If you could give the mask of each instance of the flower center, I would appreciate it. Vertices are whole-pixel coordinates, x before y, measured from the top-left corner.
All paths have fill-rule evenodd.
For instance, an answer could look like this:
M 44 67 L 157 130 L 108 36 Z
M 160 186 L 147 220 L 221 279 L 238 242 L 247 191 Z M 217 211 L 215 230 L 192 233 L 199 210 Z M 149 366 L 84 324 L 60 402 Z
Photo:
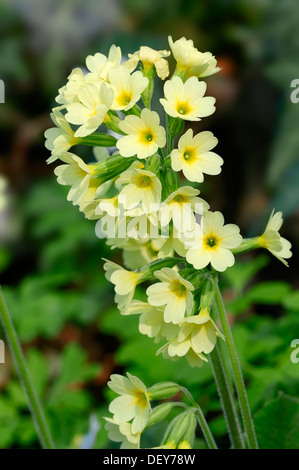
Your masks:
M 191 108 L 188 102 L 180 102 L 182 103 L 177 103 L 177 107 L 176 108 L 177 112 L 181 115 L 185 115 L 190 113 L 191 112 Z
M 213 234 L 209 234 L 204 238 L 204 242 L 205 246 L 209 248 L 210 249 L 216 248 L 219 243 L 219 239 Z
M 149 143 L 153 141 L 154 137 L 152 131 L 148 129 L 149 130 L 145 130 L 141 132 L 140 133 L 140 142 L 145 143 Z
M 136 405 L 144 409 L 147 407 L 148 403 L 147 398 L 144 392 L 142 391 L 137 391 L 134 393 Z
M 182 203 L 183 202 L 187 202 L 187 198 L 183 195 L 181 194 L 176 195 L 173 199 L 174 202 Z
M 127 106 L 130 102 L 132 99 L 132 93 L 127 91 L 123 90 L 121 94 L 119 96 L 117 102 L 118 100 L 119 105 L 123 106 Z
M 196 156 L 196 152 L 191 148 L 186 148 L 183 154 L 183 156 L 184 160 L 189 162 L 189 163 L 194 160 Z
M 146 188 L 151 186 L 152 185 L 152 181 L 151 177 L 150 177 L 146 175 L 141 175 L 137 177 L 136 183 L 137 187 L 142 188 Z
M 171 291 L 178 297 L 185 297 L 187 293 L 187 289 L 186 288 L 183 284 L 178 281 L 174 281 L 172 284 Z

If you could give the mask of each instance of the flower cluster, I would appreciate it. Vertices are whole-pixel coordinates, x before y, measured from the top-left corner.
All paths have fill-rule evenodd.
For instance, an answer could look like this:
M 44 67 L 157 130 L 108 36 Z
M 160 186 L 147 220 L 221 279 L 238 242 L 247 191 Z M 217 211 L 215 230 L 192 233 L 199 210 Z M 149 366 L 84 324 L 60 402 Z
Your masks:
M 157 51 L 144 46 L 123 61 L 120 47 L 112 46 L 107 57 L 99 53 L 86 58 L 87 74 L 79 68 L 74 69 L 56 99 L 58 106 L 53 109 L 52 119 L 56 127 L 46 131 L 46 146 L 53 153 L 47 162 L 58 160 L 64 163 L 54 168 L 58 183 L 70 186 L 68 197 L 88 218 L 97 220 L 96 232 L 99 237 L 106 237 L 109 246 L 123 250 L 126 269 L 108 261 L 104 265 L 107 278 L 114 284 L 117 303 L 122 315 L 140 314 L 140 332 L 158 340 L 168 341 L 160 350 L 165 356 L 173 358 L 185 356 L 191 365 L 201 365 L 222 335 L 210 313 L 213 296 L 212 276 L 215 271 L 222 272 L 235 263 L 234 254 L 253 246 L 265 247 L 282 261 L 291 256 L 290 244 L 277 233 L 282 223 L 281 213 L 272 214 L 264 234 L 251 240 L 242 240 L 238 226 L 233 224 L 225 224 L 223 214 L 209 211 L 209 204 L 199 196 L 200 191 L 187 183 L 180 185 L 179 172 L 191 183 L 202 183 L 206 175 L 217 175 L 221 172 L 222 158 L 213 151 L 218 139 L 209 131 L 195 132 L 190 128 L 183 132 L 187 122 L 198 121 L 215 112 L 215 98 L 205 96 L 207 85 L 202 79 L 219 71 L 216 60 L 209 52 L 202 53 L 195 48 L 192 41 L 182 38 L 174 42 L 170 36 L 169 45 L 177 65 L 170 79 L 167 57 L 171 54 L 168 50 Z M 166 129 L 161 123 L 160 114 L 151 109 L 155 73 L 164 82 L 164 97 L 159 100 L 166 114 Z M 88 164 L 69 150 L 79 143 L 94 146 L 96 161 Z M 147 281 L 152 283 L 147 289 L 147 303 L 134 298 L 137 284 Z
M 199 197 L 200 192 L 193 183 L 202 183 L 206 175 L 219 175 L 224 160 L 213 151 L 218 141 L 211 131 L 195 131 L 195 127 L 184 130 L 189 121 L 193 126 L 215 112 L 215 97 L 206 96 L 207 83 L 202 79 L 218 72 L 217 61 L 211 53 L 198 51 L 191 40 L 184 38 L 174 41 L 169 37 L 170 51 L 164 50 L 156 51 L 144 45 L 124 60 L 120 48 L 113 45 L 107 57 L 100 53 L 86 57 L 86 73 L 79 68 L 74 69 L 56 98 L 57 104 L 51 116 L 56 127 L 46 130 L 46 146 L 52 153 L 47 163 L 62 162 L 54 170 L 58 183 L 70 187 L 67 198 L 89 219 L 96 220 L 96 235 L 105 239 L 110 247 L 123 249 L 124 268 L 106 259 L 104 266 L 107 279 L 114 285 L 115 300 L 122 315 L 139 314 L 139 332 L 164 343 L 157 352 L 174 360 L 185 357 L 191 366 L 201 366 L 215 347 L 217 338 L 225 339 L 212 313 L 217 272 L 223 272 L 235 263 L 235 254 L 261 247 L 267 249 L 283 262 L 291 256 L 290 243 L 278 234 L 282 224 L 281 213 L 272 214 L 263 235 L 250 239 L 242 239 L 238 225 L 225 223 L 223 215 L 218 211 L 212 212 L 207 201 Z M 109 387 L 121 396 L 111 403 L 110 408 L 113 418 L 107 418 L 107 428 L 113 439 L 131 446 L 139 446 L 140 435 L 150 415 L 149 397 L 143 383 L 129 374 L 127 379 L 113 376 Z M 152 110 L 151 105 L 155 75 L 165 81 L 159 111 Z M 88 163 L 70 150 L 80 144 L 94 147 L 93 161 Z M 136 286 L 147 282 L 146 301 L 141 301 L 136 294 Z M 176 62 L 176 67 L 171 77 L 167 58 L 172 54 Z M 172 446 L 171 440 L 163 444 Z
M 105 426 L 110 440 L 116 442 L 121 443 L 121 448 L 126 449 L 138 449 L 141 445 L 141 437 L 144 430 L 166 418 L 175 407 L 183 407 L 184 411 L 178 414 L 171 422 L 162 439 L 159 446 L 155 447 L 161 449 L 190 449 L 194 440 L 196 424 L 196 414 L 198 410 L 183 403 L 168 401 L 152 408 L 151 401 L 155 401 L 161 399 L 170 398 L 180 392 L 185 390 L 174 382 L 167 382 L 157 383 L 148 389 L 142 381 L 137 377 L 127 373 L 127 377 L 116 374 L 111 375 L 108 387 L 119 396 L 111 401 L 109 408 L 112 417 L 105 417 L 106 422 Z

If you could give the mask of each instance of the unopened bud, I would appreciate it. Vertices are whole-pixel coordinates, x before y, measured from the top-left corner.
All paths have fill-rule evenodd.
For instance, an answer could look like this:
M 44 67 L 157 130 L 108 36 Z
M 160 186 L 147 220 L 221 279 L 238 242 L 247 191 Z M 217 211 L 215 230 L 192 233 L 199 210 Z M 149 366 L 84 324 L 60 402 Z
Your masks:
M 124 171 L 135 161 L 135 157 L 125 158 L 118 154 L 117 155 L 111 156 L 95 165 L 96 169 L 96 176 L 103 182 L 107 181 L 117 176 Z
M 183 412 L 174 418 L 171 423 L 166 434 L 163 438 L 163 443 L 171 442 L 175 442 L 177 445 L 185 439 L 185 437 L 188 433 L 189 428 L 194 429 L 194 417 L 196 423 L 196 419 L 194 415 L 195 409 L 190 409 Z
M 158 154 L 155 154 L 148 158 L 146 165 L 146 169 L 147 171 L 151 171 L 153 173 L 157 173 L 160 167 L 161 162 L 160 157 Z
M 172 137 L 174 137 L 181 133 L 183 131 L 185 122 L 184 121 L 183 119 L 179 118 L 171 117 L 169 120 L 168 126 L 169 132 Z
M 170 412 L 173 408 L 175 404 L 171 402 L 167 402 L 160 405 L 159 405 L 153 409 L 152 410 L 147 423 L 147 427 L 151 426 L 158 423 L 162 421 L 168 416 Z
M 161 382 L 154 385 L 150 388 L 148 390 L 149 395 L 151 400 L 163 399 L 171 397 L 177 394 L 181 389 L 180 385 L 177 384 L 173 382 Z
M 116 145 L 117 139 L 111 135 L 102 133 L 94 133 L 85 137 L 79 138 L 78 144 L 83 144 L 92 146 L 97 147 L 113 147 Z

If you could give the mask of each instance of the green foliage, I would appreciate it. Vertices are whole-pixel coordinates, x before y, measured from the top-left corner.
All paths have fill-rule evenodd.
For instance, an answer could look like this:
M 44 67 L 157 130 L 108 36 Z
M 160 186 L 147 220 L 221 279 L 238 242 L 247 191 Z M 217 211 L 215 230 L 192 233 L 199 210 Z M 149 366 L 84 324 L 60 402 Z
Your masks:
M 84 388 L 85 384 L 96 377 L 100 371 L 99 365 L 94 363 L 86 364 L 86 353 L 77 343 L 69 343 L 61 353 L 47 357 L 47 355 L 34 348 L 29 350 L 26 359 L 33 383 L 38 394 L 43 403 L 48 420 L 54 436 L 55 444 L 62 448 L 69 447 L 75 435 L 81 433 L 86 433 L 88 429 L 88 414 L 92 401 L 90 395 Z M 28 404 L 18 378 L 12 378 L 0 398 L 0 448 L 8 447 L 14 444 L 23 447 L 39 447 L 35 428 L 28 410 Z
M 255 416 L 254 420 L 257 434 L 260 446 L 263 449 L 299 449 L 299 400 L 280 392 L 279 397 L 265 404 L 265 405 Z

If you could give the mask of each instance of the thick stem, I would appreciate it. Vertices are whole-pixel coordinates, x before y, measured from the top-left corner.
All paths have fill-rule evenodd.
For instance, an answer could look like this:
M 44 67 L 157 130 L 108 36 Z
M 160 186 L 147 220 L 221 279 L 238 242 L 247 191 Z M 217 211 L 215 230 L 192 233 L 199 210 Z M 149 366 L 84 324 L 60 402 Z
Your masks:
M 247 435 L 248 443 L 250 449 L 257 449 L 258 445 L 254 427 L 243 378 L 241 369 L 235 345 L 222 297 L 217 281 L 214 281 L 215 289 L 215 299 L 222 325 L 223 331 L 225 336 L 232 368 L 236 388 L 239 400 L 239 404 L 243 420 L 245 430 Z
M 206 420 L 200 406 L 198 405 L 194 399 L 191 394 L 186 388 L 182 387 L 181 388 L 181 389 L 185 394 L 191 402 L 194 407 L 196 408 L 197 412 L 197 419 L 198 423 L 201 428 L 203 434 L 207 444 L 210 449 L 217 449 L 217 446 L 213 436 Z
M 43 410 L 31 380 L 17 334 L 14 327 L 2 290 L 0 286 L 0 318 L 10 346 L 15 363 L 15 365 L 27 396 L 29 406 L 42 447 L 46 449 L 54 449 L 54 445 L 46 420 Z
M 214 377 L 216 384 L 228 430 L 230 438 L 232 444 L 235 449 L 244 449 L 245 447 L 244 441 L 243 437 L 235 406 L 234 405 L 233 398 L 225 372 L 223 365 L 222 359 L 219 350 L 218 345 L 216 345 L 214 349 L 210 355 L 210 359 Z

